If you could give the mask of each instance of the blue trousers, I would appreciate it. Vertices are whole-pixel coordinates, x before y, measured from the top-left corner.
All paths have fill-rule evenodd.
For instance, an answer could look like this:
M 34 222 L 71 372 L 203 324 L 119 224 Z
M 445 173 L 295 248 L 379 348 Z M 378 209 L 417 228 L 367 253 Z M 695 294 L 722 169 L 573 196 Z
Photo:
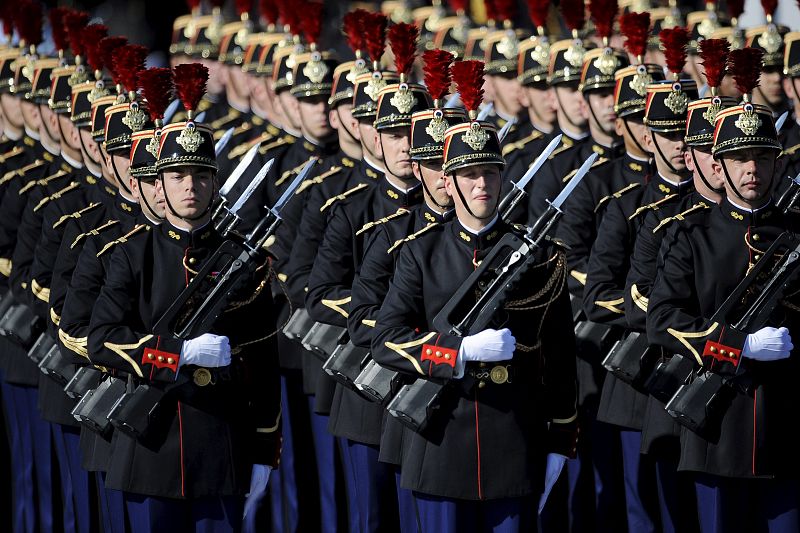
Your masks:
M 623 456 L 623 472 L 625 488 L 625 498 L 627 509 L 628 531 L 632 533 L 655 533 L 658 520 L 657 497 L 655 469 L 652 459 L 641 454 L 641 432 L 633 430 L 620 430 Z
M 348 450 L 348 440 L 343 438 L 338 438 L 340 453 L 342 457 L 345 487 L 347 497 L 348 517 L 348 531 L 355 533 L 359 532 L 362 520 L 358 503 L 357 492 L 358 480 L 355 474 L 355 467 L 353 466 L 351 456 Z
M 241 528 L 244 502 L 244 498 L 234 497 L 208 497 L 191 500 L 182 500 L 147 496 L 129 493 L 123 493 L 126 508 L 129 517 L 131 533 L 187 533 L 191 532 L 202 533 L 224 533 L 239 532 Z
M 755 480 L 726 478 L 705 474 L 695 474 L 698 513 L 702 533 L 744 533 L 752 531 L 767 531 L 771 533 L 795 533 L 800 531 L 800 480 Z
M 33 458 L 33 468 L 35 475 L 35 496 L 39 522 L 38 527 L 40 531 L 52 531 L 54 526 L 53 515 L 53 500 L 52 467 L 52 425 L 42 419 L 39 413 L 37 403 L 38 392 L 36 388 L 30 387 L 17 387 L 25 407 L 22 416 L 28 419 L 24 422 L 27 426 L 32 440 Z
M 400 533 L 417 533 L 419 525 L 417 519 L 415 508 L 414 495 L 412 491 L 401 487 L 401 472 L 399 467 L 395 467 L 395 482 L 397 494 Z
M 353 441 L 345 439 L 345 452 L 349 457 L 349 462 L 345 462 L 345 468 L 351 468 L 350 477 L 354 484 L 348 486 L 348 500 L 354 499 L 358 508 L 359 523 L 356 531 L 367 533 L 383 531 L 391 527 L 396 527 L 398 520 L 395 506 L 396 498 L 394 482 L 394 475 L 389 465 L 378 461 L 379 451 L 377 447 L 366 445 Z
M 61 486 L 64 531 L 68 533 L 73 532 L 82 533 L 89 533 L 92 513 L 89 492 L 89 474 L 81 468 L 80 439 L 80 429 L 56 424 L 51 424 L 61 480 Z
M 336 494 L 337 490 L 337 449 L 336 440 L 327 430 L 329 416 L 319 414 L 314 411 L 315 397 L 309 395 L 307 399 L 310 416 L 312 439 L 313 437 L 320 493 L 320 520 L 322 533 L 335 533 L 338 528 L 338 514 Z
M 295 444 L 292 415 L 289 402 L 286 377 L 281 375 L 281 401 L 283 407 L 281 421 L 282 440 L 280 464 L 271 474 L 268 489 L 270 496 L 272 515 L 272 526 L 274 531 L 283 531 L 292 532 L 297 530 L 298 522 L 298 508 L 297 481 L 295 475 Z
M 480 501 L 455 500 L 426 495 L 414 492 L 414 496 L 420 533 L 509 533 L 528 532 L 535 533 L 536 529 L 535 510 L 539 499 L 533 497 Z
M 2 394 L 10 440 L 10 455 L 12 482 L 12 521 L 13 531 L 34 532 L 36 525 L 36 506 L 34 496 L 33 467 L 33 455 L 30 425 L 26 413 L 26 403 L 20 387 L 8 384 L 2 381 Z
M 94 472 L 94 477 L 96 482 L 100 503 L 100 510 L 104 533 L 125 533 L 125 505 L 122 492 L 117 490 L 109 489 L 105 487 L 105 472 Z

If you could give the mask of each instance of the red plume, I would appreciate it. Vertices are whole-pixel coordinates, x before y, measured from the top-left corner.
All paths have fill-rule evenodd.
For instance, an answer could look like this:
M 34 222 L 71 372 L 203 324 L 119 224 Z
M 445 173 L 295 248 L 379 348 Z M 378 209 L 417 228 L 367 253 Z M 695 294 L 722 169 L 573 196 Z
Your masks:
M 761 4 L 764 10 L 765 14 L 771 17 L 773 16 L 777 7 L 778 0 L 761 0 Z
M 58 7 L 52 7 L 48 14 L 53 39 L 56 49 L 62 51 L 67 49 L 68 45 L 68 38 L 65 23 L 65 17 L 69 10 L 68 8 Z
M 200 7 L 201 1 L 202 0 L 186 0 L 187 6 L 188 8 L 189 6 L 190 11 L 194 12 L 196 9 Z
M 145 46 L 128 44 L 119 48 L 113 58 L 113 65 L 114 81 L 128 91 L 134 91 L 137 86 L 137 77 L 139 72 L 145 69 L 145 61 L 148 51 Z
M 662 29 L 659 34 L 660 41 L 665 50 L 665 57 L 667 66 L 670 72 L 674 74 L 680 74 L 682 71 L 686 62 L 687 54 L 687 45 L 690 39 L 690 35 L 688 29 L 681 27 L 670 28 Z
M 730 50 L 730 43 L 725 39 L 705 39 L 699 42 L 699 48 L 698 52 L 702 62 L 709 87 L 719 87 L 726 73 L 726 66 Z
M 302 30 L 307 41 L 310 44 L 318 43 L 322 31 L 323 13 L 323 4 L 316 2 L 308 2 L 303 8 L 301 14 L 301 22 Z
M 527 0 L 529 16 L 535 27 L 545 27 L 550 6 L 550 0 Z
M 571 30 L 579 31 L 585 26 L 585 6 L 583 0 L 560 0 L 560 10 L 566 26 Z
M 366 45 L 366 40 L 364 32 L 364 16 L 368 13 L 362 9 L 357 9 L 344 15 L 343 22 L 343 29 L 349 46 L 353 51 L 364 50 Z
M 3 29 L 3 33 L 6 35 L 12 35 L 14 31 L 14 9 L 9 3 L 5 3 L 2 5 L 0 5 L 0 23 L 2 23 Z
M 753 89 L 758 86 L 762 66 L 763 50 L 759 48 L 746 47 L 741 49 L 733 50 L 729 53 L 728 70 L 733 77 L 738 91 L 743 94 L 748 94 L 752 93 Z
M 388 18 L 384 15 L 380 13 L 367 13 L 364 17 L 364 30 L 366 37 L 366 45 L 369 57 L 374 61 L 378 62 L 384 53 L 386 34 L 386 30 L 388 23 Z
M 468 9 L 469 0 L 449 0 L 448 3 L 452 10 L 456 12 L 462 12 L 466 13 Z
M 277 3 L 281 21 L 290 28 L 293 34 L 299 34 L 300 28 L 298 13 L 298 11 L 303 10 L 291 1 L 293 0 L 278 0 Z
M 484 67 L 484 63 L 480 61 L 469 60 L 454 63 L 452 67 L 452 77 L 456 84 L 462 102 L 468 111 L 477 111 L 483 98 Z
M 236 0 L 235 2 L 237 14 L 241 17 L 246 13 L 249 14 L 252 7 L 252 0 Z
M 102 71 L 103 67 L 103 61 L 102 52 L 99 48 L 99 44 L 103 38 L 107 36 L 108 30 L 107 26 L 98 24 L 90 24 L 83 29 L 81 37 L 86 56 L 87 62 L 92 69 L 96 71 Z
M 650 28 L 650 12 L 641 13 L 629 12 L 620 16 L 620 27 L 621 33 L 626 37 L 625 46 L 626 50 L 632 55 L 636 57 L 643 57 L 646 51 Z
M 21 40 L 25 41 L 27 45 L 38 45 L 42 40 L 42 32 L 43 16 L 41 4 L 37 1 L 27 0 L 23 0 L 18 4 L 15 15 L 15 24 Z
M 517 5 L 515 0 L 494 0 L 495 8 L 497 19 L 502 21 L 509 20 L 513 20 L 516 14 L 517 10 Z
M 729 17 L 738 19 L 744 11 L 744 0 L 727 0 L 727 5 Z
M 118 49 L 127 44 L 127 38 L 118 36 L 102 38 L 97 46 L 102 63 L 111 73 L 116 84 L 117 82 L 117 76 L 113 62 L 113 57 L 115 56 Z
M 393 53 L 395 57 L 395 64 L 398 73 L 407 75 L 410 73 L 416 55 L 417 47 L 417 42 L 419 35 L 419 29 L 415 24 L 399 23 L 390 27 L 388 31 L 388 38 Z
M 195 110 L 199 104 L 206 89 L 206 84 L 208 80 L 208 68 L 202 64 L 196 63 L 179 64 L 174 67 L 174 71 L 175 89 L 186 111 Z
M 590 0 L 590 5 L 589 7 L 591 18 L 595 26 L 597 35 L 602 38 L 610 38 L 613 30 L 613 23 L 618 11 L 618 5 L 617 0 Z
M 434 100 L 442 100 L 448 92 L 450 87 L 451 81 L 450 68 L 454 61 L 454 56 L 449 52 L 439 49 L 427 50 L 423 53 L 423 58 L 424 64 L 423 68 L 425 84 L 429 93 Z
M 138 77 L 139 87 L 142 89 L 144 96 L 148 103 L 148 111 L 153 121 L 163 118 L 166 109 L 173 98 L 174 86 L 173 74 L 170 68 L 149 68 L 138 73 Z
M 210 2 L 213 8 L 217 8 L 221 9 L 223 6 L 225 2 L 225 0 L 211 0 Z
M 73 55 L 80 56 L 84 56 L 84 47 L 81 35 L 83 30 L 87 25 L 90 18 L 89 14 L 85 12 L 73 10 L 69 10 L 64 17 L 64 22 L 66 26 L 66 30 Z
M 277 23 L 278 19 L 278 7 L 275 0 L 259 0 L 259 8 L 262 16 L 267 22 L 269 24 L 273 25 Z
M 487 20 L 497 20 L 498 15 L 496 7 L 496 0 L 484 0 L 484 4 Z

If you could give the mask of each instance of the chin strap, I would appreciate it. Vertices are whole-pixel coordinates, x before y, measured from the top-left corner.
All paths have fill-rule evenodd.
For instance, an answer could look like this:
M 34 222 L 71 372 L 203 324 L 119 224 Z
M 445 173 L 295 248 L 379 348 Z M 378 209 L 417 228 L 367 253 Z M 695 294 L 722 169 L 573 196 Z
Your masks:
M 115 163 L 113 154 L 110 154 L 112 166 L 118 185 L 127 193 L 129 197 L 133 197 L 133 193 L 125 183 L 125 181 L 120 176 Z
M 748 201 L 743 197 L 734 184 L 730 176 L 726 165 L 723 159 L 720 159 L 720 163 L 723 169 L 724 176 L 730 188 L 738 198 L 744 202 Z
M 667 160 L 660 147 L 655 134 L 653 134 L 653 143 L 660 158 L 665 163 L 672 173 L 678 175 L 682 174 Z
M 136 176 L 136 179 L 138 184 L 139 190 L 139 197 L 140 201 L 147 209 L 154 218 L 155 218 L 160 220 L 164 218 L 158 216 L 153 207 L 149 203 L 142 191 L 142 184 L 141 177 Z
M 643 148 L 635 136 L 630 128 L 627 120 L 623 118 L 622 122 L 628 134 L 633 142 L 641 153 L 646 157 L 649 152 Z
M 690 147 L 690 151 L 695 168 L 695 172 L 697 173 L 701 180 L 709 190 L 719 193 L 724 193 L 724 184 L 722 187 L 716 188 L 712 186 L 704 175 L 696 157 L 695 153 L 695 149 Z
M 342 119 L 338 109 L 337 107 L 336 111 L 337 115 L 339 118 L 339 123 L 346 133 L 354 143 L 359 144 L 360 144 L 360 140 L 356 139 L 354 135 L 350 130 L 345 124 L 345 123 Z
M 564 117 L 570 125 L 578 130 L 583 129 L 575 123 L 568 114 L 563 111 L 564 109 L 561 99 L 558 93 L 557 87 L 553 88 L 558 104 L 559 108 L 561 111 L 560 115 Z M 589 106 L 591 110 L 591 105 L 589 105 Z
M 494 209 L 485 217 L 479 217 L 473 213 L 468 204 L 458 184 L 457 179 L 455 173 L 451 174 L 456 191 L 464 207 L 471 216 L 479 220 L 486 220 L 492 218 L 495 214 L 499 205 L 499 195 Z
M 420 179 L 424 192 L 431 201 L 439 208 L 445 211 L 452 208 L 452 206 L 446 206 L 438 203 L 434 197 L 430 192 L 427 186 L 423 177 Z M 421 170 L 419 174 L 422 174 Z

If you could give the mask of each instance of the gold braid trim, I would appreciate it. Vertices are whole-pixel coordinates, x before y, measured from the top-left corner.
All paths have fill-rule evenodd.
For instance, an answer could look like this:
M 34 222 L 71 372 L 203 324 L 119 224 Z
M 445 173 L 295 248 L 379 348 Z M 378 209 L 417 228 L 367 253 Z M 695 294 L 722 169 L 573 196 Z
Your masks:
M 240 157 L 247 153 L 253 146 L 266 142 L 274 138 L 274 136 L 268 132 L 265 132 L 248 142 L 235 147 L 228 152 L 228 158 L 232 160 Z
M 326 178 L 331 176 L 337 173 L 342 170 L 342 167 L 337 166 L 333 166 L 327 171 L 311 179 L 305 180 L 299 185 L 295 193 L 297 195 L 314 185 L 322 183 Z
M 49 288 L 43 287 L 38 283 L 36 279 L 31 279 L 31 286 L 32 292 L 35 297 L 46 303 L 49 303 L 50 290 Z
M 5 183 L 18 176 L 21 177 L 25 175 L 28 171 L 33 170 L 46 164 L 46 161 L 37 158 L 34 162 L 19 169 L 6 172 L 0 180 L 0 185 Z
M 34 212 L 36 212 L 46 205 L 48 202 L 60 199 L 63 195 L 79 187 L 79 182 L 73 181 L 67 186 L 56 192 L 48 197 L 43 198 L 33 209 Z
M 274 425 L 270 427 L 266 428 L 256 428 L 256 433 L 274 433 L 279 428 L 282 415 L 282 406 L 281 406 Z
M 595 301 L 594 304 L 598 306 L 606 309 L 614 313 L 624 315 L 624 310 L 618 307 L 620 305 L 624 303 L 624 297 L 613 300 L 607 301 Z
M 702 210 L 711 208 L 706 203 L 701 201 L 690 208 L 682 212 L 670 217 L 664 219 L 652 230 L 653 234 L 657 233 L 661 228 L 672 223 L 674 221 L 680 221 L 684 220 L 686 216 L 696 211 Z
M 259 154 L 264 155 L 269 151 L 273 149 L 281 146 L 285 144 L 293 144 L 294 140 L 290 137 L 283 137 L 259 148 Z
M 51 307 L 50 310 L 50 315 L 51 321 L 55 324 L 53 325 L 59 326 L 61 318 L 55 310 L 55 309 Z
M 408 348 L 412 348 L 423 345 L 438 334 L 435 332 L 430 332 L 422 338 L 416 340 L 398 344 L 387 341 L 385 343 L 386 348 L 393 350 L 404 358 L 411 362 L 416 371 L 421 375 L 425 375 L 425 373 L 416 359 L 412 355 L 405 351 Z
M 76 237 L 70 247 L 72 249 L 76 248 L 75 247 L 80 241 L 89 236 L 97 236 L 102 231 L 118 223 L 118 220 L 110 220 L 102 225 L 89 231 L 89 232 L 82 233 Z
M 149 231 L 150 227 L 149 225 L 141 224 L 137 224 L 133 229 L 126 234 L 121 237 L 106 244 L 96 255 L 98 258 L 109 250 L 118 244 L 126 243 L 129 238 L 143 229 Z
M 388 216 L 379 219 L 375 221 L 366 223 L 362 228 L 357 231 L 355 235 L 357 236 L 365 232 L 374 227 L 388 222 L 394 219 L 405 215 L 410 213 L 409 210 L 401 207 L 394 213 Z
M 18 193 L 20 196 L 24 194 L 35 186 L 43 186 L 47 185 L 51 181 L 57 179 L 64 176 L 69 173 L 63 170 L 59 170 L 59 171 L 51 175 L 41 179 L 37 180 L 32 180 L 22 187 Z
M 715 322 L 706 330 L 699 332 L 681 332 L 671 328 L 667 328 L 667 332 L 673 336 L 691 352 L 699 364 L 702 366 L 703 362 L 700 356 L 691 344 L 686 339 L 702 338 L 709 335 L 718 327 L 719 323 Z
M 321 207 L 319 211 L 323 212 L 336 202 L 345 200 L 349 196 L 355 193 L 368 187 L 367 183 L 361 183 L 356 186 L 350 189 L 327 200 Z
M 57 227 L 71 218 L 79 218 L 85 213 L 94 209 L 102 204 L 98 202 L 91 202 L 90 205 L 76 212 L 60 217 L 58 221 L 53 225 L 53 229 L 57 228 Z
M 572 270 L 571 272 L 570 270 L 570 275 L 580 283 L 585 286 L 587 281 L 587 275 L 586 273 L 582 273 L 576 270 Z
M 562 178 L 562 182 L 565 183 L 571 180 L 577 173 L 578 169 L 576 168 Z M 597 166 L 605 163 L 609 161 L 609 159 L 603 157 L 599 157 L 591 166 L 590 168 L 593 168 Z
M 350 303 L 352 297 L 347 297 L 339 300 L 332 300 L 322 299 L 320 303 L 325 306 L 340 314 L 345 318 L 349 318 L 349 313 L 339 306 Z
M 521 149 L 529 143 L 544 136 L 541 131 L 536 130 L 524 138 L 516 141 L 512 143 L 506 144 L 502 149 L 502 155 L 505 156 L 510 153 L 516 150 Z
M 58 334 L 59 338 L 64 346 L 80 356 L 89 359 L 88 354 L 88 338 L 86 337 L 77 338 L 69 335 L 61 329 L 59 329 Z
M 413 240 L 433 228 L 439 225 L 438 223 L 428 223 L 426 226 L 414 233 L 402 239 L 396 240 L 392 246 L 387 250 L 387 254 L 391 253 L 400 246 L 405 243 Z
M 109 342 L 104 343 L 105 347 L 118 355 L 128 363 L 129 363 L 137 375 L 141 378 L 144 378 L 140 367 L 124 350 L 134 350 L 140 348 L 145 343 L 153 338 L 152 334 L 145 336 L 136 343 L 132 344 L 117 344 Z
M 12 270 L 12 260 L 7 258 L 0 258 L 0 274 L 6 277 L 10 277 L 10 274 Z
M 643 312 L 647 313 L 649 303 L 649 299 L 640 293 L 636 284 L 631 285 L 631 294 L 632 300 L 636 306 L 640 308 Z
M 628 217 L 628 220 L 631 221 L 642 213 L 648 210 L 658 210 L 660 207 L 660 205 L 678 196 L 675 194 L 670 194 L 655 202 L 639 207 L 633 214 Z
M 7 160 L 23 153 L 24 149 L 20 146 L 16 146 L 9 151 L 4 153 L 5 154 L 0 155 L 0 164 L 4 164 Z
M 212 130 L 219 130 L 222 126 L 231 121 L 239 117 L 241 113 L 235 109 L 231 109 L 228 114 L 210 123 L 209 126 Z
M 594 212 L 597 213 L 600 208 L 607 202 L 612 199 L 617 199 L 619 198 L 628 192 L 640 186 L 640 183 L 632 183 L 614 193 L 613 193 L 602 198 L 598 203 L 594 209 Z
M 291 177 L 297 175 L 303 168 L 307 163 L 313 159 L 313 157 L 311 157 L 305 161 L 297 166 L 282 173 L 279 179 L 275 182 L 275 186 L 279 186 L 283 184 L 287 180 Z

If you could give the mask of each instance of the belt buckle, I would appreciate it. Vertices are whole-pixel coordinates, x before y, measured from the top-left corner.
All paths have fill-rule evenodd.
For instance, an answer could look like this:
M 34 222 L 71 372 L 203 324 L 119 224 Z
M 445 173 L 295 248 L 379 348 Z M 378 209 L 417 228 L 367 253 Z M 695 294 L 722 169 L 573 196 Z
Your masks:
M 509 382 L 509 372 L 507 366 L 500 365 L 496 365 L 491 369 L 490 374 L 490 378 L 492 382 L 499 385 Z
M 208 385 L 212 382 L 212 374 L 208 369 L 204 368 L 197 368 L 193 373 L 193 381 L 196 385 L 200 387 L 204 387 Z

